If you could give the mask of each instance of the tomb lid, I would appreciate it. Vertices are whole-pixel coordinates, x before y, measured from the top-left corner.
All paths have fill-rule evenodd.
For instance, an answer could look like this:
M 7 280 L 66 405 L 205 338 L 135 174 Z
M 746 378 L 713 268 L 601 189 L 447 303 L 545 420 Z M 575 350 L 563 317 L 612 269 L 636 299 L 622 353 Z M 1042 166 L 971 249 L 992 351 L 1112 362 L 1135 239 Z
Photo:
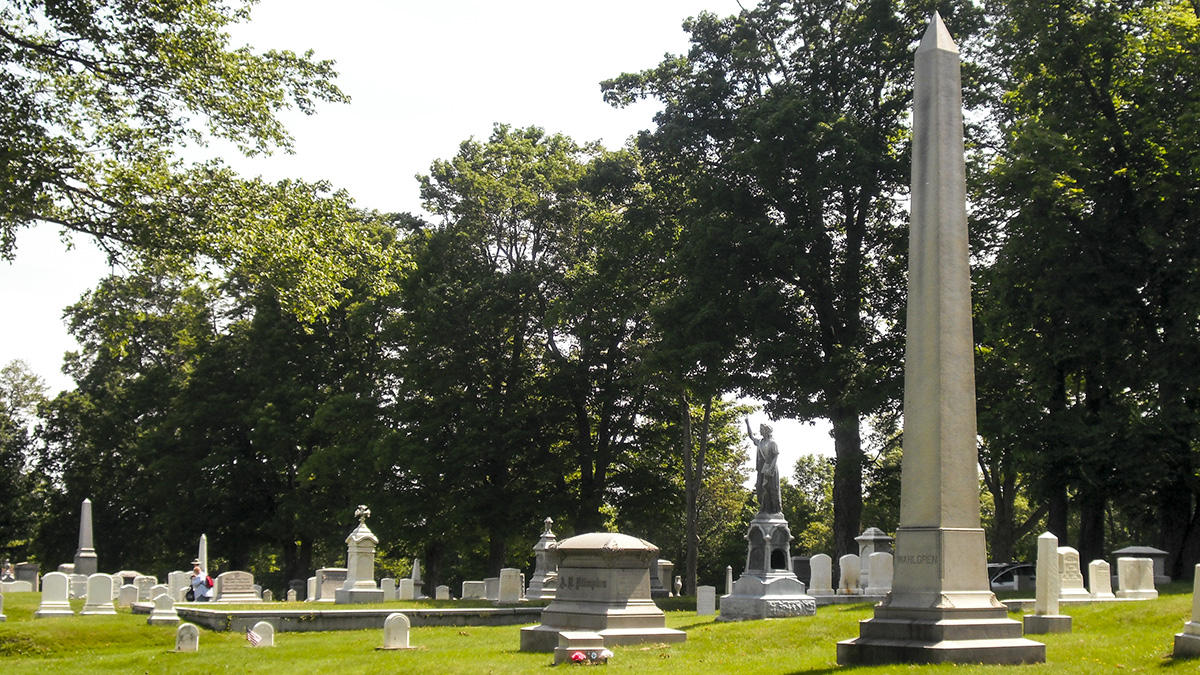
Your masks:
M 1113 554 L 1117 556 L 1130 557 L 1139 556 L 1165 556 L 1168 552 L 1156 548 L 1144 546 L 1130 546 L 1114 551 Z
M 619 533 L 595 532 L 575 536 L 559 542 L 557 549 L 561 552 L 592 550 L 627 551 L 651 551 L 657 553 L 658 547 L 647 541 L 631 536 Z

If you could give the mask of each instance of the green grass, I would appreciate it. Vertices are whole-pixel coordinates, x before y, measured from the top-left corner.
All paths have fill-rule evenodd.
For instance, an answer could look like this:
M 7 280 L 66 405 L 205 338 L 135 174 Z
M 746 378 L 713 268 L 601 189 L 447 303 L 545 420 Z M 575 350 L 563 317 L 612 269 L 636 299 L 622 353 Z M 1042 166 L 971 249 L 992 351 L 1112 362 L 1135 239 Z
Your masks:
M 29 592 L 5 595 L 6 623 L 0 624 L 0 667 L 5 675 L 21 673 L 228 673 L 273 675 L 383 673 L 514 673 L 547 672 L 552 656 L 519 652 L 519 627 L 461 627 L 413 628 L 410 640 L 415 650 L 388 652 L 374 650 L 382 641 L 382 630 L 318 633 L 277 633 L 275 649 L 251 649 L 240 633 L 201 631 L 199 654 L 173 654 L 175 628 L 146 626 L 146 616 L 119 610 L 117 616 L 32 620 L 40 596 Z M 688 632 L 686 644 L 619 647 L 606 671 L 674 674 L 735 673 L 817 674 L 843 670 L 859 675 L 953 670 L 957 673 L 1027 672 L 1031 673 L 1196 672 L 1200 663 L 1171 660 L 1172 639 L 1190 615 L 1190 585 L 1172 584 L 1157 601 L 1071 607 L 1073 633 L 1032 637 L 1047 644 L 1047 664 L 1035 666 L 892 666 L 846 669 L 837 667 L 835 642 L 857 636 L 857 621 L 871 617 L 871 608 L 863 605 L 821 607 L 815 617 L 722 624 L 688 611 L 668 611 L 667 625 Z

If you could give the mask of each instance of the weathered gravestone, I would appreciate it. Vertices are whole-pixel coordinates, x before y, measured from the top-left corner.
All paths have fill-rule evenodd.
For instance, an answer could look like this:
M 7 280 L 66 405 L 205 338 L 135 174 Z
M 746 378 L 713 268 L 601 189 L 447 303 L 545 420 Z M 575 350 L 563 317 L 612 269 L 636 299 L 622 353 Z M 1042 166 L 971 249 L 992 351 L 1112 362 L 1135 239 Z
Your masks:
M 444 585 L 438 585 L 435 590 L 435 600 L 450 600 L 450 590 L 448 586 Z
M 105 574 L 97 573 L 89 576 L 87 586 L 87 600 L 79 615 L 116 615 L 112 600 L 112 576 Z
M 861 561 L 858 555 L 852 554 L 848 554 L 839 558 L 839 582 L 837 592 L 840 595 L 854 595 L 861 594 L 862 590 L 859 585 L 861 569 Z
M 168 594 L 164 593 L 154 597 L 154 606 L 147 621 L 148 625 L 173 625 L 179 623 L 180 619 L 174 607 L 174 601 Z
M 707 616 L 714 615 L 716 611 L 716 589 L 712 586 L 697 586 L 697 615 L 702 616 Z
M 1111 582 L 1111 569 L 1109 564 L 1103 560 L 1093 560 L 1089 565 L 1090 594 L 1092 599 L 1097 600 L 1112 600 L 1116 598 L 1112 591 Z
M 514 604 L 519 602 L 522 588 L 520 577 L 520 570 L 515 568 L 504 568 L 500 570 L 499 585 L 499 591 L 497 602 L 501 604 Z
M 168 594 L 174 599 L 179 600 L 181 596 L 181 591 L 187 591 L 190 587 L 190 571 L 170 571 L 167 578 Z
M 411 578 L 402 578 L 397 592 L 398 599 L 401 601 L 413 601 L 415 598 L 415 590 L 413 582 Z
M 137 596 L 138 592 L 136 587 L 130 584 L 125 584 L 120 587 L 118 591 L 118 606 L 125 608 L 131 607 L 134 603 L 138 601 Z
M 157 584 L 152 586 L 150 590 L 150 599 L 152 600 L 160 595 L 169 595 L 169 587 L 164 584 Z
M 215 602 L 224 603 L 254 603 L 263 602 L 255 591 L 253 574 L 243 571 L 230 571 L 221 574 L 216 578 L 215 591 Z
M 1169 552 L 1157 548 L 1145 546 L 1129 546 L 1112 552 L 1115 557 L 1148 558 L 1153 561 L 1153 581 L 1155 585 L 1170 583 L 1172 578 L 1165 573 L 1165 561 Z
M 491 601 L 497 601 L 499 598 L 499 585 L 500 581 L 499 577 L 490 577 L 483 580 L 484 586 L 484 599 Z
M 1192 604 L 1190 620 L 1186 622 L 1182 633 L 1175 635 L 1174 643 L 1173 656 L 1177 658 L 1184 657 L 1195 657 L 1200 656 L 1200 565 L 1195 565 Z
M 396 601 L 398 599 L 397 592 L 396 579 L 389 577 L 385 577 L 380 580 L 380 586 L 383 593 L 383 600 L 386 602 Z
M 1061 548 L 1057 546 L 1057 537 L 1051 533 L 1047 532 L 1038 537 L 1037 580 L 1034 615 L 1023 616 L 1024 634 L 1071 633 L 1071 617 L 1059 614 L 1059 601 L 1061 594 L 1062 577 L 1059 567 L 1062 561 Z
M 485 599 L 485 582 L 481 581 L 462 581 L 461 598 L 465 600 L 480 600 Z
M 140 575 L 134 579 L 133 585 L 138 589 L 138 602 L 144 602 L 152 600 L 151 593 L 151 589 L 157 582 L 155 577 L 144 575 Z
M 409 619 L 402 613 L 392 613 L 385 620 L 383 646 L 377 648 L 383 650 L 397 650 L 410 649 L 409 641 L 410 623 Z
M 807 592 L 812 596 L 829 596 L 834 594 L 832 583 L 832 557 L 826 554 L 815 554 L 810 560 L 811 585 Z
M 25 581 L 31 584 L 31 590 L 35 592 L 40 590 L 39 584 L 40 580 L 40 564 L 31 562 L 20 562 L 15 565 L 15 579 L 18 581 Z
M 88 577 L 85 575 L 72 573 L 68 574 L 70 598 L 86 598 L 87 592 L 87 585 Z
M 42 593 L 39 608 L 35 613 L 35 618 L 46 618 L 60 616 L 75 616 L 68 599 L 69 583 L 67 575 L 59 572 L 53 572 L 45 575 L 42 580 Z
M 295 589 L 288 589 L 286 596 L 286 602 L 297 602 L 297 597 L 298 599 L 297 593 Z
M 874 552 L 869 555 L 868 560 L 869 575 L 870 581 L 864 592 L 867 595 L 875 596 L 884 595 L 890 592 L 893 580 L 893 557 L 891 553 L 885 552 Z
M 620 533 L 588 533 L 561 541 L 555 550 L 559 573 L 559 584 L 555 599 L 541 613 L 541 624 L 521 629 L 520 651 L 553 652 L 559 643 L 559 634 L 565 631 L 589 631 L 602 635 L 606 646 L 620 644 L 684 642 L 687 635 L 681 631 L 666 628 L 664 614 L 650 598 L 649 562 L 657 557 L 658 548 L 649 542 Z
M 177 628 L 176 635 L 175 652 L 197 652 L 199 644 L 199 630 L 197 626 L 189 623 L 183 623 Z
M 1118 590 L 1115 594 L 1117 598 L 1138 600 L 1153 599 L 1158 597 L 1158 593 L 1154 586 L 1153 561 L 1149 558 L 1140 558 L 1120 557 L 1118 561 Z
M 344 568 L 323 568 L 316 571 L 316 595 L 315 600 L 319 602 L 334 602 L 335 598 L 336 590 L 344 585 L 347 578 L 348 569 Z
M 1060 595 L 1061 599 L 1090 598 L 1090 594 L 1086 588 L 1084 583 L 1078 551 L 1071 547 L 1064 547 L 1060 546 L 1057 550 L 1059 561 L 1059 573 L 1061 578 Z
M 273 592 L 269 589 L 265 589 L 267 590 L 262 591 L 261 597 L 264 602 L 274 602 L 273 596 Z
M 257 642 L 252 642 L 250 646 L 263 648 L 270 647 L 274 647 L 275 628 L 271 623 L 264 621 L 260 621 L 255 623 L 251 630 L 258 636 Z

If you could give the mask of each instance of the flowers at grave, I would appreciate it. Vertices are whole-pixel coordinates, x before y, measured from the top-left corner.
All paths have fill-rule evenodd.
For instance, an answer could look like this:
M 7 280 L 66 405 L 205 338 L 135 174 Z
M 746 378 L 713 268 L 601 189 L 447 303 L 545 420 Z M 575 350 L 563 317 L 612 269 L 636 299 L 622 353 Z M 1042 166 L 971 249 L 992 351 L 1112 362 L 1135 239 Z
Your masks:
M 602 665 L 607 663 L 608 659 L 612 657 L 613 653 L 607 649 L 598 650 L 576 651 L 571 653 L 569 658 L 572 663 L 583 665 Z

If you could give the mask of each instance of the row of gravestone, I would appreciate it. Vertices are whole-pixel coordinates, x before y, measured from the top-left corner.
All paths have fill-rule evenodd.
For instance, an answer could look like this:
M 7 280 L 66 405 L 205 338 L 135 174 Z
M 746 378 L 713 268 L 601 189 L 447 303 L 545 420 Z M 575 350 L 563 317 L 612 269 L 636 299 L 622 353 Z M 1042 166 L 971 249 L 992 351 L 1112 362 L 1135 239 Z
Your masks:
M 410 649 L 409 639 L 410 627 L 410 620 L 403 613 L 392 613 L 385 619 L 383 645 L 377 649 L 388 650 Z M 195 624 L 181 623 L 176 632 L 175 652 L 198 652 L 200 630 Z M 268 621 L 259 621 L 247 631 L 247 639 L 253 647 L 275 647 L 275 626 Z
M 810 575 L 810 586 L 807 590 L 807 594 L 817 597 L 839 595 L 854 595 L 877 596 L 886 595 L 891 589 L 893 578 L 893 554 L 885 552 L 874 552 L 867 557 L 867 569 L 863 570 L 862 561 L 858 555 L 850 554 L 841 557 L 838 562 L 839 580 L 836 589 L 832 585 L 833 570 L 831 556 L 824 554 L 816 554 L 809 559 Z M 860 584 L 864 575 L 870 580 L 865 588 Z
M 79 616 L 115 615 L 114 599 L 123 606 L 128 606 L 137 600 L 138 588 L 132 585 L 123 585 L 115 592 L 113 575 L 97 573 L 89 576 L 86 582 L 85 602 Z M 41 603 L 34 615 L 36 619 L 75 615 L 69 603 L 69 590 L 70 580 L 66 574 L 55 572 L 46 575 L 42 580 Z M 158 593 L 154 596 L 154 605 L 148 623 L 154 625 L 178 623 L 179 618 L 174 609 L 174 601 L 166 591 L 166 586 L 153 586 Z
M 1059 599 L 1065 600 L 1082 599 L 1099 600 L 1132 599 L 1136 600 L 1156 598 L 1154 561 L 1150 558 L 1118 557 L 1118 591 L 1114 594 L 1112 587 L 1111 567 L 1105 560 L 1093 560 L 1088 566 L 1091 589 L 1085 586 L 1079 554 L 1075 548 L 1062 546 L 1055 549 L 1059 579 Z

